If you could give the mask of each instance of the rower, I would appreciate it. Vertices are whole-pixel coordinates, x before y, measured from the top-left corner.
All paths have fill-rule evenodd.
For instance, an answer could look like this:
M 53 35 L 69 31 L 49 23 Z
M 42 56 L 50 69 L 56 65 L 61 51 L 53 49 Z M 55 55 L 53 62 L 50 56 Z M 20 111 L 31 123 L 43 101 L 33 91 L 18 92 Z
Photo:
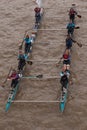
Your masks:
M 19 72 L 23 70 L 24 66 L 26 65 L 26 61 L 25 56 L 22 51 L 22 50 L 19 51 L 18 60 L 19 60 L 18 67 Z
M 38 26 L 40 22 L 41 18 L 41 13 L 40 15 L 41 8 L 37 7 L 34 9 L 35 13 L 35 26 Z
M 68 32 L 67 33 L 72 36 L 74 31 L 75 25 L 71 20 L 70 21 L 67 25 Z
M 62 59 L 63 57 L 63 66 L 64 70 L 68 70 L 69 72 L 70 68 L 70 50 L 68 49 L 66 49 L 64 53 Z
M 21 76 L 21 74 L 20 76 L 14 68 L 11 73 L 8 77 L 8 80 L 12 80 L 11 85 L 12 88 L 15 88 L 19 81 L 19 79 Z
M 28 54 L 30 52 L 31 42 L 31 37 L 30 39 L 29 35 L 26 35 L 25 39 L 24 37 L 25 45 L 25 54 Z
M 69 83 L 68 77 L 66 71 L 65 72 L 64 70 L 63 75 L 61 75 L 61 77 L 60 82 L 62 86 L 62 94 L 65 94 L 67 91 L 66 92 L 67 88 L 67 84 Z M 64 95 L 62 95 L 62 96 L 63 96 Z
M 66 47 L 67 49 L 71 49 L 73 42 L 75 43 L 76 41 L 72 39 L 70 35 L 67 35 L 66 42 Z
M 76 10 L 72 7 L 71 6 L 69 13 L 69 15 L 70 21 L 71 19 L 74 24 L 75 16 L 76 14 L 77 16 L 77 11 L 74 11 Z

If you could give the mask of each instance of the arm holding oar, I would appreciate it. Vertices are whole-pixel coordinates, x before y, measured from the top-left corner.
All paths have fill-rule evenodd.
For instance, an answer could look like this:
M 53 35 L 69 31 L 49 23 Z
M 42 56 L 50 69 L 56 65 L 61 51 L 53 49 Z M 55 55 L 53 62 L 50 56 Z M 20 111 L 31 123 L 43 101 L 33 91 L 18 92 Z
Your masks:
M 66 47 L 67 49 L 71 49 L 71 48 L 73 44 L 74 43 L 75 43 L 80 47 L 82 47 L 82 44 L 77 42 L 78 41 L 73 40 L 70 35 L 67 35 L 66 42 Z
M 82 44 L 77 42 L 78 41 L 76 41 L 72 39 L 72 41 L 78 45 L 80 47 L 82 47 Z
M 19 49 L 23 49 L 22 48 L 24 42 L 24 39 L 26 35 L 26 33 L 29 32 L 27 31 L 31 29 L 27 29 L 25 32 L 21 45 L 19 45 Z
M 64 57 L 61 57 L 56 65 L 57 68 L 61 62 L 63 58 Z
M 26 35 L 27 30 L 26 32 L 25 30 L 25 32 L 21 45 L 19 45 L 19 49 L 21 50 L 24 42 L 24 39 Z

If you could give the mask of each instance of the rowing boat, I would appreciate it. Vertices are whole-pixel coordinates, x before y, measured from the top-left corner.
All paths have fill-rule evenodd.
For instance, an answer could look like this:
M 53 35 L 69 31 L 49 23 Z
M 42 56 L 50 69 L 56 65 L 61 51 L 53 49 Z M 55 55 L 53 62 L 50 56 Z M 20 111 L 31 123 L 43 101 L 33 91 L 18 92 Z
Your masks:
M 18 91 L 21 78 L 20 77 L 18 83 L 15 88 L 11 88 L 8 98 L 5 108 L 6 113 L 9 109 L 11 105 L 11 104 L 15 98 L 16 95 Z M 33 30 L 34 35 L 33 33 L 34 36 L 32 36 L 32 43 L 34 42 L 36 37 L 37 33 L 36 34 Z M 25 55 L 26 62 L 28 59 L 29 59 L 29 53 Z M 43 13 L 43 9 L 40 11 L 42 11 L 41 14 L 41 20 L 42 20 Z M 32 51 L 32 45 L 31 44 L 30 50 L 30 54 Z M 23 74 L 24 70 L 25 67 L 24 67 L 22 72 L 21 70 L 21 74 Z M 39 22 L 41 23 L 41 21 Z M 38 27 L 39 29 L 39 26 Z

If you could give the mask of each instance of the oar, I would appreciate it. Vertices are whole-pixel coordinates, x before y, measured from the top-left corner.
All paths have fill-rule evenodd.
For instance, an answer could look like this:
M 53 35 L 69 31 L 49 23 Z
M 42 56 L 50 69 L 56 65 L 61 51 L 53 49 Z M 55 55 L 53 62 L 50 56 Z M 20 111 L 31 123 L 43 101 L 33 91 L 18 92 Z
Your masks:
M 28 64 L 31 65 L 34 63 L 31 61 L 27 61 Z
M 30 66 L 31 65 L 35 62 L 43 62 L 41 63 L 48 62 L 57 62 L 57 58 L 56 60 L 54 59 L 49 59 L 47 60 L 27 60 L 27 62 Z
M 77 42 L 74 42 L 80 47 L 82 47 L 82 44 Z
M 9 75 L 12 69 L 12 65 L 9 70 L 9 73 L 8 73 L 6 78 L 4 82 L 2 83 L 1 87 L 6 87 L 4 85 L 7 81 Z
M 26 35 L 27 31 L 25 31 L 25 32 L 21 45 L 20 44 L 19 49 L 23 49 L 22 48 L 24 42 L 24 39 Z
M 76 27 L 74 28 L 76 29 L 80 29 L 80 27 L 78 26 Z
M 43 78 L 43 75 L 41 74 L 39 75 L 33 76 L 35 75 L 29 76 L 24 76 L 21 78 L 31 78 L 29 79 L 34 78 Z
M 77 14 L 77 17 L 80 18 L 83 16 Z
M 58 67 L 61 62 L 62 58 L 62 56 L 56 65 Z
M 76 41 L 72 39 L 74 43 L 75 43 L 80 47 L 82 47 L 82 44 L 77 42 L 78 41 Z

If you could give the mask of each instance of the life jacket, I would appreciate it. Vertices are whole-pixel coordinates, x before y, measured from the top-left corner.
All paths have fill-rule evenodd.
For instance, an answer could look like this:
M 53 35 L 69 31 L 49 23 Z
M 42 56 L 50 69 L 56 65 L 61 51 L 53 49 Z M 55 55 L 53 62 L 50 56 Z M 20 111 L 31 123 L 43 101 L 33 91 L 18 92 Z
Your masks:
M 72 15 L 76 14 L 75 13 L 74 9 L 70 9 L 70 10 L 69 14 Z
M 66 46 L 72 46 L 72 39 L 70 38 L 68 39 L 66 39 Z
M 65 85 L 69 82 L 68 81 L 67 75 L 64 74 L 61 78 L 60 82 L 63 86 L 67 86 Z
M 69 59 L 69 55 L 67 54 L 63 54 L 63 56 L 64 60 L 68 60 Z
M 10 77 L 9 75 L 9 79 L 13 78 L 18 79 L 19 77 L 17 73 L 12 73 Z
M 61 81 L 64 82 L 69 78 L 66 77 L 68 76 L 64 74 L 61 78 Z

